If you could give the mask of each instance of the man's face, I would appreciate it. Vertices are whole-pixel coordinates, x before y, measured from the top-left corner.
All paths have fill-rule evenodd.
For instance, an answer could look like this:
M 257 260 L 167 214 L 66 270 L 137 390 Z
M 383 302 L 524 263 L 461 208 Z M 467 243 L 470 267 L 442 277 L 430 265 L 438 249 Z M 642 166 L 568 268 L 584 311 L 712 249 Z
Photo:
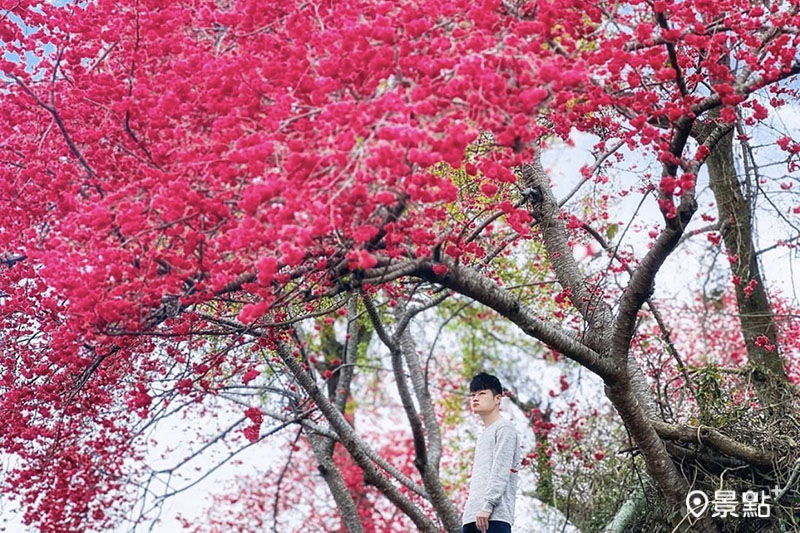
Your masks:
M 500 395 L 496 395 L 489 389 L 479 390 L 481 391 L 470 392 L 470 404 L 472 411 L 479 414 L 484 413 L 489 413 L 499 405 L 501 396 Z

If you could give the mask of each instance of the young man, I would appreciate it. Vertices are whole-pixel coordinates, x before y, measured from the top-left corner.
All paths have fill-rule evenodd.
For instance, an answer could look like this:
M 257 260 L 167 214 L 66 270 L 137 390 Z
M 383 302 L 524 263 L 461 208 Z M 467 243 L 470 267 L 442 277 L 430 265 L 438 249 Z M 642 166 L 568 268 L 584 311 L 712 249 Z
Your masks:
M 474 377 L 470 383 L 470 403 L 473 411 L 481 417 L 485 427 L 478 439 L 476 446 L 468 499 L 462 518 L 462 533 L 510 533 L 514 517 L 515 500 L 518 483 L 518 472 L 521 454 L 518 434 L 513 424 L 500 415 L 499 408 L 503 394 L 503 390 L 498 377 L 482 372 Z

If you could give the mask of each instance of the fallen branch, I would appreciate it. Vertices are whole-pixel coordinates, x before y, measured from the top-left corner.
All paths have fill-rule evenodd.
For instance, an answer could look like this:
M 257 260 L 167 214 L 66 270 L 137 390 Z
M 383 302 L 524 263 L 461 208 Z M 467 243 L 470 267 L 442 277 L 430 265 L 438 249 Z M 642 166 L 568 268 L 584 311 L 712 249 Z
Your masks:
M 682 426 L 671 424 L 658 420 L 651 420 L 652 424 L 662 439 L 695 443 L 711 447 L 729 456 L 738 458 L 752 464 L 763 466 L 772 465 L 775 459 L 772 455 L 737 441 L 723 434 L 716 429 L 708 426 Z

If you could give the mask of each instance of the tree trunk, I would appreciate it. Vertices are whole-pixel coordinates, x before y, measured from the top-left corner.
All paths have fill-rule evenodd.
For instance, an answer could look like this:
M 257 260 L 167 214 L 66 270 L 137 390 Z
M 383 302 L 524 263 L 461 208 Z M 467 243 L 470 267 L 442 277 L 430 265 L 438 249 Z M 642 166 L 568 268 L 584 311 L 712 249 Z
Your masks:
M 640 487 L 637 487 L 631 496 L 625 500 L 609 524 L 605 528 L 603 533 L 624 533 L 631 530 L 631 526 L 642 506 L 646 501 L 644 493 Z
M 342 476 L 332 459 L 333 450 L 335 444 L 332 439 L 322 436 L 309 435 L 309 441 L 319 466 L 319 470 L 333 496 L 344 523 L 350 533 L 363 533 L 363 528 L 357 508 Z
M 650 296 L 656 274 L 664 261 L 676 246 L 684 228 L 694 211 L 695 203 L 688 202 L 680 208 L 679 215 L 664 231 L 655 244 L 632 274 L 631 279 L 621 299 L 617 316 L 612 319 L 610 309 L 603 302 L 600 287 L 587 287 L 568 245 L 567 232 L 557 203 L 538 155 L 532 162 L 522 168 L 521 179 L 528 192 L 534 217 L 542 231 L 542 238 L 560 283 L 571 290 L 573 303 L 584 318 L 588 332 L 586 341 L 602 358 L 611 362 L 614 370 L 604 378 L 606 393 L 641 451 L 648 472 L 661 492 L 670 510 L 679 513 L 689 489 L 686 481 L 681 475 L 651 422 L 656 414 L 655 403 L 640 367 L 630 353 L 630 347 L 635 328 L 637 313 L 646 299 Z M 693 526 L 698 531 L 717 531 L 711 520 L 702 520 Z
M 422 416 L 425 426 L 427 441 L 427 450 L 423 456 L 426 460 L 421 464 L 417 464 L 423 480 L 423 484 L 438 515 L 448 532 L 457 533 L 461 530 L 461 518 L 460 514 L 447 495 L 440 478 L 439 471 L 441 452 L 441 436 L 432 400 L 430 396 L 413 340 L 407 327 L 400 334 L 399 342 L 397 346 L 408 368 L 415 393 L 422 412 Z
M 784 369 L 784 361 L 780 355 L 775 320 L 765 287 L 754 246 L 751 206 L 744 194 L 735 169 L 733 147 L 733 130 L 718 141 L 708 158 L 707 163 L 711 188 L 715 197 L 723 242 L 731 260 L 732 273 L 740 280 L 736 285 L 736 296 L 741 330 L 744 338 L 754 387 L 763 406 L 768 407 L 781 402 L 788 397 L 788 379 Z M 701 142 L 715 125 L 712 121 L 708 121 L 696 128 L 695 135 Z

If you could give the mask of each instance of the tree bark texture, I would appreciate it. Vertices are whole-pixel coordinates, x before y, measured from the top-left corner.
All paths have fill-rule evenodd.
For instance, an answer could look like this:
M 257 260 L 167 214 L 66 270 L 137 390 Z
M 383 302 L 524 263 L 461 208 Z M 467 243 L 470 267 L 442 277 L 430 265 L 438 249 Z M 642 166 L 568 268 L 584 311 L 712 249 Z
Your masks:
M 716 202 L 722 238 L 730 260 L 732 273 L 739 280 L 735 288 L 739 320 L 753 377 L 753 383 L 762 404 L 766 407 L 779 403 L 786 399 L 788 380 L 780 352 L 775 319 L 767 293 L 755 249 L 751 200 L 744 195 L 734 162 L 733 141 L 733 129 L 719 140 L 709 156 L 707 162 L 710 184 Z M 702 141 L 715 126 L 711 120 L 696 128 L 696 137 Z M 761 337 L 767 340 L 760 347 L 755 341 Z

